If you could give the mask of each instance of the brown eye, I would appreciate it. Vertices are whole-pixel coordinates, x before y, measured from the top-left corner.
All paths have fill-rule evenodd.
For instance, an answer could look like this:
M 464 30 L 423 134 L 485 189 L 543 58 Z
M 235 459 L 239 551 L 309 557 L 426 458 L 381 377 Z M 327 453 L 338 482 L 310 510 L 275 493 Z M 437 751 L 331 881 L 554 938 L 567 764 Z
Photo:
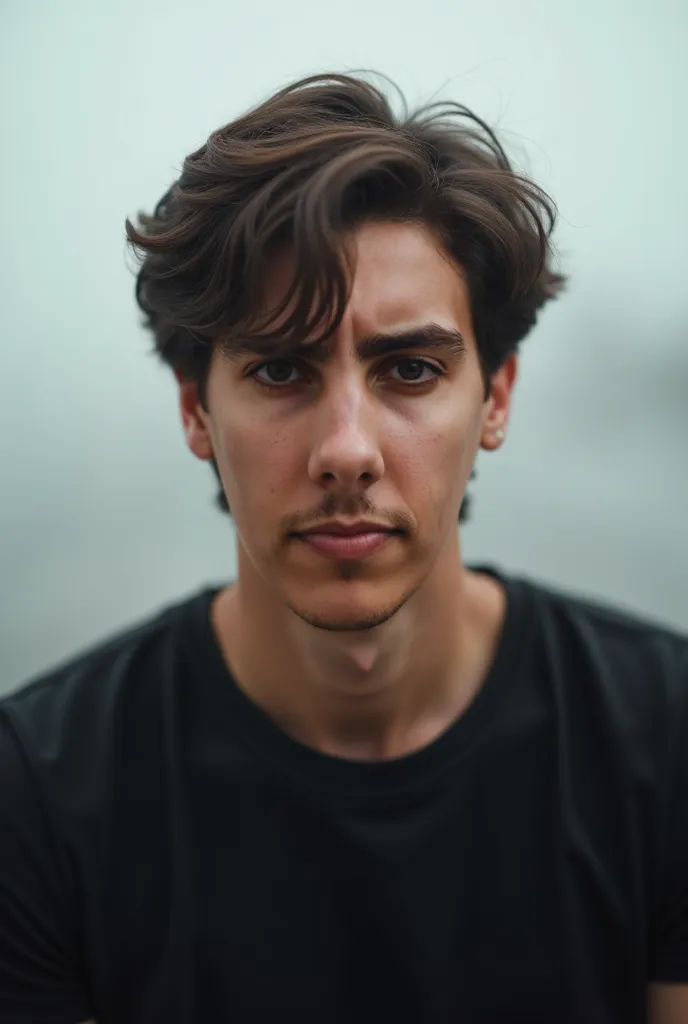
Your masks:
M 410 359 L 399 362 L 398 367 L 400 377 L 405 380 L 414 381 L 418 380 L 422 375 L 425 365 L 421 360 Z
M 287 360 L 271 360 L 256 369 L 253 375 L 260 382 L 264 384 L 276 386 L 295 382 L 291 375 L 295 372 L 295 365 Z
M 423 359 L 411 358 L 406 358 L 397 361 L 394 365 L 393 369 L 398 375 L 396 379 L 405 383 L 414 384 L 420 384 L 427 383 L 433 379 L 441 375 L 441 371 L 430 363 Z M 429 375 L 425 374 L 428 370 Z

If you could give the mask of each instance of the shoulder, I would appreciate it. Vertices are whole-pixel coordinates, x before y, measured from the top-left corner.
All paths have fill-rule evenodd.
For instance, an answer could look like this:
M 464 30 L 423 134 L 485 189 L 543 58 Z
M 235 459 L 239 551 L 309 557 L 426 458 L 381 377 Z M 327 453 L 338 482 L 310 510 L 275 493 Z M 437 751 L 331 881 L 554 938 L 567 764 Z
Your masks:
M 688 688 L 685 672 L 688 667 L 688 634 L 654 620 L 635 611 L 604 600 L 586 596 L 538 582 L 521 581 L 531 592 L 541 642 L 546 647 L 563 651 L 571 658 L 609 672 L 610 678 L 624 679 L 628 686 L 630 677 L 637 678 L 641 686 L 662 680 L 679 696 Z
M 85 770 L 94 772 L 103 767 L 123 724 L 136 722 L 143 730 L 159 713 L 166 691 L 185 670 L 185 621 L 203 602 L 207 606 L 212 592 L 210 588 L 163 609 L 24 684 L 0 700 L 0 746 L 4 747 L 4 757 L 19 757 L 33 773 L 43 774 L 53 784 L 73 782 L 73 774 Z
M 688 635 L 634 611 L 603 600 L 588 597 L 538 582 L 520 579 L 519 583 L 530 600 L 534 627 L 534 657 L 542 667 L 557 700 L 567 718 L 581 728 L 603 729 L 606 725 L 621 739 L 648 743 L 660 758 L 676 744 L 688 746 Z
M 33 680 L 0 701 L 0 1004 L 27 1020 L 52 1019 L 80 1021 L 93 1016 L 80 968 L 84 930 L 93 921 L 92 908 L 102 903 L 102 894 L 113 878 L 107 867 L 120 852 L 117 840 L 128 833 L 136 841 L 136 799 L 147 798 L 146 814 L 161 804 L 151 768 L 161 761 L 166 704 L 187 674 L 184 647 L 186 613 L 191 613 L 203 595 L 167 608 Z M 123 802 L 127 806 L 118 818 L 114 813 Z

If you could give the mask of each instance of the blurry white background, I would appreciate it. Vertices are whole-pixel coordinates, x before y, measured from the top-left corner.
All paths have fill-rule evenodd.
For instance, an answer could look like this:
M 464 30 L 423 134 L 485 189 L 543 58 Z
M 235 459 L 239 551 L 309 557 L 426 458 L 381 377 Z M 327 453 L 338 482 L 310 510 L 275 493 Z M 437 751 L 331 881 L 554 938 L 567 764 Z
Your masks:
M 412 103 L 438 97 L 463 101 L 498 127 L 509 152 L 556 198 L 561 216 L 556 238 L 562 268 L 572 276 L 568 293 L 548 310 L 524 347 L 513 418 L 502 452 L 479 456 L 473 519 L 462 532 L 467 561 L 484 561 L 635 609 L 683 629 L 688 628 L 688 197 L 688 4 L 683 0 L 519 0 L 423 0 L 367 0 L 240 3 L 223 0 L 100 0 L 4 0 L 0 17 L 2 273 L 0 484 L 0 691 L 7 691 L 91 643 L 211 581 L 227 579 L 235 569 L 232 524 L 215 508 L 212 470 L 194 460 L 183 444 L 171 374 L 153 359 L 134 301 L 132 263 L 125 255 L 124 219 L 152 206 L 177 175 L 184 157 L 217 128 L 296 77 L 317 71 L 374 68 L 394 77 Z

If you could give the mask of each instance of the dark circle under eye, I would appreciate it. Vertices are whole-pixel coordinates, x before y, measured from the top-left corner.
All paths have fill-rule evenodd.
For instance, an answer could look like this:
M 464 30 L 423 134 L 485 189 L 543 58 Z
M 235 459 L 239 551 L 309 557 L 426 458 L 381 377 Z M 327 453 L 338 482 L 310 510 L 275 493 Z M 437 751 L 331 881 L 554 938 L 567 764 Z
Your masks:
M 421 360 L 415 359 L 405 359 L 398 363 L 398 367 L 399 376 L 404 380 L 411 381 L 419 379 L 422 375 L 425 369 L 425 365 Z
M 275 383 L 284 383 L 288 382 L 293 370 L 293 365 L 287 361 L 283 360 L 274 360 L 264 365 L 264 370 L 269 378 Z

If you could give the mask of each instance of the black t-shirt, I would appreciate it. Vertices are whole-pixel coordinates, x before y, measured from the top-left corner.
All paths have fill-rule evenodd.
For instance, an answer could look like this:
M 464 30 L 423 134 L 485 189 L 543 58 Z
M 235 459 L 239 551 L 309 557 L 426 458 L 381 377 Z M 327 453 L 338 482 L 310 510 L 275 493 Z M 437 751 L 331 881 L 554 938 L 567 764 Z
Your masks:
M 420 751 L 395 760 L 360 763 L 323 755 L 286 736 L 237 686 L 225 666 L 209 622 L 212 587 L 0 701 L 0 1020 L 5 1024 L 73 1024 L 92 1016 L 101 1024 L 207 1024 L 211 1022 L 399 1022 L 490 1024 L 640 1024 L 644 1019 L 647 981 L 688 981 L 688 641 L 679 634 L 523 579 L 501 576 L 508 590 L 508 613 L 490 674 L 469 708 L 438 739 Z

